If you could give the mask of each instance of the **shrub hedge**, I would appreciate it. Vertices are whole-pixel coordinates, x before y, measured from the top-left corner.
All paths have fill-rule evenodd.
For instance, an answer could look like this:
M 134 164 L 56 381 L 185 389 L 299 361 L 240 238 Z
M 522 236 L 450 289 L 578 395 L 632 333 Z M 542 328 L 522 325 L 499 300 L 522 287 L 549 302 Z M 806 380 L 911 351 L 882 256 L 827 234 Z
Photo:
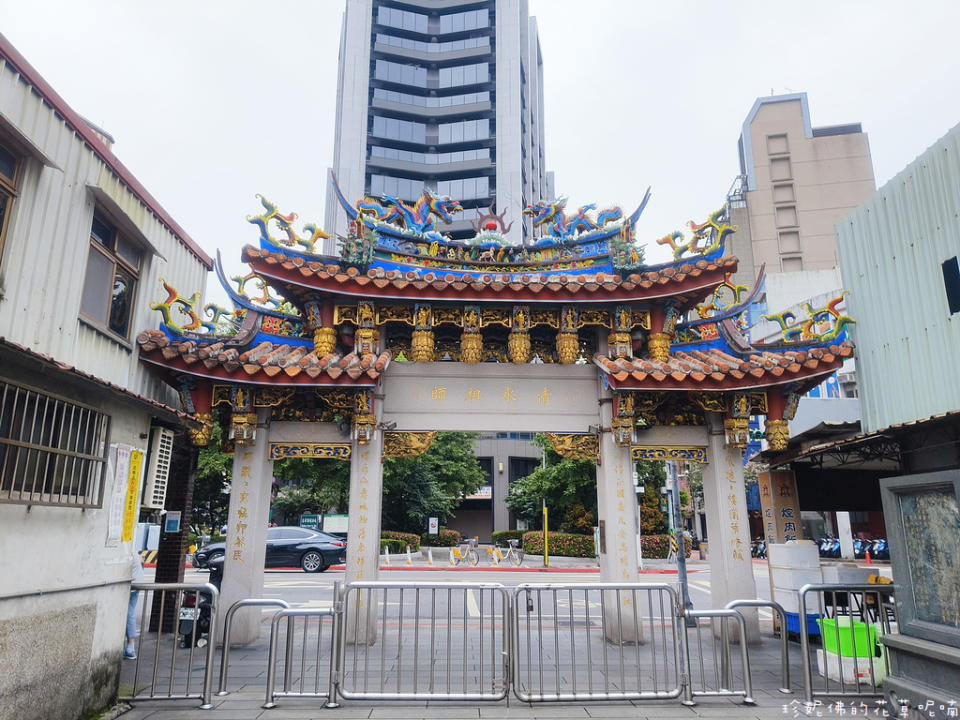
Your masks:
M 381 541 L 386 539 L 399 541 L 399 551 L 406 552 L 406 546 L 410 545 L 412 551 L 418 551 L 420 546 L 420 538 L 417 534 L 394 531 L 381 531 Z M 394 552 L 394 547 L 391 545 L 391 552 Z
M 549 545 L 548 550 L 551 555 L 571 557 L 578 557 L 591 558 L 595 556 L 593 535 L 582 535 L 554 532 L 548 532 Z M 543 555 L 543 531 L 531 531 L 523 534 L 522 539 L 522 545 L 525 553 Z
M 401 554 L 405 552 L 406 544 L 399 540 L 386 538 L 380 538 L 380 551 L 381 555 L 385 554 L 385 551 L 388 547 L 391 554 Z
M 505 546 L 509 544 L 509 540 L 514 539 L 520 541 L 527 530 L 504 530 L 502 531 L 496 531 L 492 533 L 492 541 L 494 545 Z
M 667 534 L 658 534 L 656 535 L 645 535 L 641 536 L 641 549 L 643 557 L 653 559 L 664 559 L 669 556 L 670 546 L 670 536 Z M 689 558 L 692 551 L 692 540 L 689 538 L 685 538 L 685 557 Z
M 451 547 L 460 546 L 462 539 L 461 534 L 457 531 L 445 528 L 441 528 L 437 534 L 433 535 L 426 533 L 420 536 L 420 544 L 424 546 L 433 547 Z

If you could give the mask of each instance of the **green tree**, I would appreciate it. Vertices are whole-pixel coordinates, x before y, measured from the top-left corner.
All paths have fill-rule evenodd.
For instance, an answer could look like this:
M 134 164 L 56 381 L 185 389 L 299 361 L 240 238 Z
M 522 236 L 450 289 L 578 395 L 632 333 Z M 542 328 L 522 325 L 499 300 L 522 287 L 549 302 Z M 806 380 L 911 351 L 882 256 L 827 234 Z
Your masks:
M 545 459 L 543 466 L 524 478 L 520 478 L 511 485 L 506 500 L 507 507 L 517 518 L 525 520 L 534 527 L 542 528 L 542 504 L 545 498 L 551 517 L 560 519 L 560 526 L 581 528 L 589 521 L 591 525 L 597 513 L 596 464 L 591 460 L 571 460 L 563 458 L 553 451 L 545 435 L 538 434 L 533 442 L 543 450 Z
M 641 498 L 640 510 L 641 514 L 641 530 L 643 535 L 660 534 L 667 532 L 668 526 L 667 515 L 660 510 L 661 490 L 666 480 L 665 463 L 658 461 L 640 461 L 635 464 L 640 485 L 644 486 L 644 492 Z
M 221 451 L 222 432 L 218 423 L 214 420 L 211 438 L 207 446 L 200 449 L 193 493 L 192 529 L 198 536 L 208 530 L 218 531 L 227 522 L 229 503 L 229 493 L 232 474 L 233 457 Z
M 274 499 L 272 505 L 275 515 L 279 514 L 289 523 L 298 524 L 300 515 L 306 513 L 316 514 L 346 512 L 349 492 L 350 464 L 342 461 L 331 459 L 288 458 L 274 463 L 274 475 L 284 486 Z M 294 488 L 299 492 L 293 492 L 290 487 Z
M 425 530 L 429 517 L 438 517 L 443 522 L 452 515 L 465 496 L 475 492 L 485 480 L 485 475 L 475 455 L 475 444 L 478 434 L 439 432 L 429 450 L 421 456 L 412 458 L 390 458 L 384 461 L 382 512 L 382 529 L 421 534 Z

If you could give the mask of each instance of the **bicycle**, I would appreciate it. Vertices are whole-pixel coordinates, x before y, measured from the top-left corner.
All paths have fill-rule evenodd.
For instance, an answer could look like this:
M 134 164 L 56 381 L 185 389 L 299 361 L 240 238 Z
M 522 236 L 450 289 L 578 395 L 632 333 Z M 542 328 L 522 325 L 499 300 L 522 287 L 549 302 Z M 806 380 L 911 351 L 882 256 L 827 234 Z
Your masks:
M 487 551 L 491 558 L 491 565 L 498 565 L 509 560 L 516 568 L 522 564 L 524 556 L 524 551 L 519 545 L 519 541 L 515 539 L 511 539 L 505 553 L 498 546 L 494 546 Z
M 476 550 L 477 538 L 467 539 L 463 546 L 467 549 L 463 550 L 459 547 L 451 547 L 451 564 L 458 566 L 462 563 L 466 563 L 472 566 L 476 566 L 479 562 L 479 555 Z

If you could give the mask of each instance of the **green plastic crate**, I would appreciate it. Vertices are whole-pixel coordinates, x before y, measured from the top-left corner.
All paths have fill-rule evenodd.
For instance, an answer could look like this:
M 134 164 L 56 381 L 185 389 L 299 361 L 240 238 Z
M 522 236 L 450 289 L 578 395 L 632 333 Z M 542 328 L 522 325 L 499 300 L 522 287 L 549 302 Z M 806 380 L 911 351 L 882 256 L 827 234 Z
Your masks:
M 852 629 L 849 618 L 833 619 L 824 619 L 816 620 L 821 629 L 823 646 L 828 653 L 837 654 L 837 641 L 839 636 L 840 651 L 839 655 L 843 657 L 853 657 L 855 644 L 857 657 L 868 657 L 876 655 L 879 635 L 877 627 L 858 621 L 852 622 Z M 839 624 L 839 633 L 837 629 Z

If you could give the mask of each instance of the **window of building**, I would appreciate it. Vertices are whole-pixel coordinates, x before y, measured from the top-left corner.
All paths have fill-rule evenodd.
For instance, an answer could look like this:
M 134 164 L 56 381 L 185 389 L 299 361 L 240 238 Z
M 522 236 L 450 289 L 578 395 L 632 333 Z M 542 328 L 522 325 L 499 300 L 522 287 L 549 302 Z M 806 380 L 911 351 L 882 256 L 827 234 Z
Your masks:
M 944 280 L 945 289 L 947 294 L 948 304 L 951 315 L 960 312 L 960 263 L 958 263 L 958 257 L 956 256 L 942 263 L 942 269 Z
M 0 381 L 0 502 L 78 507 L 101 507 L 103 498 L 103 475 L 108 424 L 108 416 L 84 405 L 18 385 Z
M 444 15 L 440 17 L 440 32 L 444 33 L 459 32 L 481 28 L 489 27 L 489 15 L 487 9 L 476 10 L 452 14 Z
M 80 309 L 81 315 L 98 326 L 109 330 L 124 339 L 128 338 L 142 256 L 141 250 L 121 234 L 102 216 L 95 214 L 91 230 L 88 258 Z
M 489 196 L 489 177 L 485 177 L 466 178 L 451 180 L 437 181 L 437 193 L 442 196 L 448 196 L 451 198 L 459 200 L 466 200 L 478 198 L 484 198 Z
M 792 172 L 790 160 L 789 158 L 776 158 L 771 160 L 770 165 L 770 170 L 771 180 L 777 181 L 782 180 L 788 180 L 792 179 Z
M 428 53 L 440 53 L 479 48 L 490 48 L 490 36 L 485 36 L 440 43 L 436 42 L 432 43 L 378 33 L 376 37 L 376 43 L 392 47 L 396 47 Z
M 799 235 L 799 231 L 786 231 L 779 233 L 779 246 L 780 252 L 785 254 L 792 253 L 800 253 L 801 249 Z
M 387 195 L 403 200 L 413 201 L 419 199 L 423 194 L 424 184 L 422 180 L 417 180 L 373 174 L 370 180 L 370 194 L 374 196 Z
M 787 134 L 767 135 L 767 149 L 769 155 L 781 154 L 789 152 Z
M 792 184 L 773 185 L 773 200 L 775 203 L 788 202 L 796 202 L 794 188 Z
M 377 20 L 378 24 L 395 28 L 427 34 L 428 30 L 428 17 L 422 14 L 386 7 L 380 7 L 378 10 Z
M 427 72 L 426 68 L 392 62 L 384 60 L 377 60 L 375 66 L 375 79 L 382 81 L 427 88 Z
M 775 208 L 775 218 L 777 227 L 796 227 L 798 224 L 798 219 L 796 207 L 791 205 L 792 206 L 779 206 Z
M 490 102 L 490 93 L 486 91 L 441 97 L 427 97 L 394 91 L 376 87 L 373 98 L 391 102 L 429 108 L 435 108 L 452 107 L 462 105 Z
M 486 139 L 489 138 L 490 121 L 487 119 L 480 119 L 476 120 L 468 120 L 459 122 L 442 124 L 439 125 L 439 141 L 441 144 L 463 142 Z
M 378 146 L 371 146 L 371 157 L 376 157 L 428 165 L 439 165 L 470 161 L 490 159 L 490 148 L 482 148 L 445 153 L 423 153 L 393 148 L 389 148 Z
M 443 88 L 484 83 L 489 81 L 489 67 L 488 63 L 479 63 L 470 65 L 442 68 L 439 71 L 439 87 Z
M 781 260 L 782 272 L 798 272 L 803 270 L 802 257 L 782 257 Z
M 19 162 L 17 156 L 0 144 L 0 262 L 2 262 L 3 253 L 7 227 L 11 213 L 13 201 L 16 196 L 16 191 Z
M 373 135 L 380 137 L 408 142 L 425 143 L 426 129 L 425 124 L 378 116 L 373 116 Z

